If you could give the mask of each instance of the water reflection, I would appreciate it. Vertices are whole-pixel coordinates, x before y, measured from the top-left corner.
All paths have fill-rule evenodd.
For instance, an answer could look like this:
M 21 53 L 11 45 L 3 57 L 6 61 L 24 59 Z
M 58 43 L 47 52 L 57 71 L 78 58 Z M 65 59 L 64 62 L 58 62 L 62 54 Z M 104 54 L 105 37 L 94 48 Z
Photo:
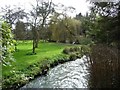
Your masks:
M 84 56 L 80 59 L 78 59 L 74 61 L 67 62 L 63 64 L 59 65 L 52 69 L 48 71 L 47 75 L 46 76 L 42 76 L 37 78 L 29 83 L 23 87 L 21 88 L 86 88 L 88 84 L 88 78 L 89 74 L 87 69 L 88 65 L 88 63 L 86 63 L 88 60 L 89 59 L 85 56 Z

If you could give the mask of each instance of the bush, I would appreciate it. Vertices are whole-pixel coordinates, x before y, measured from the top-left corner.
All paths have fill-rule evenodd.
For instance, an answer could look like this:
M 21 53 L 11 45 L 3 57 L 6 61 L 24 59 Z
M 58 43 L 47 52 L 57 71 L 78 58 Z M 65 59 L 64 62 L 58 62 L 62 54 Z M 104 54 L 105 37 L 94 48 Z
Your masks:
M 46 58 L 42 61 L 41 62 L 42 66 L 40 67 L 45 68 L 50 68 L 50 60 L 47 59 L 49 58 Z
M 69 52 L 75 52 L 75 48 L 73 47 L 72 46 L 69 50 L 71 51 Z
M 80 51 L 81 49 L 81 47 L 76 47 L 78 46 L 74 47 L 74 51 Z
M 78 52 L 82 49 L 79 47 L 73 47 L 69 48 L 65 48 L 63 51 L 63 53 L 67 54 L 76 53 L 74 52 Z
M 89 38 L 84 37 L 80 37 L 80 39 L 78 40 L 81 45 L 87 45 L 93 43 L 91 39 Z
M 12 35 L 11 29 L 9 24 L 5 22 L 3 22 L 0 28 L 0 34 L 2 34 L 2 37 L 0 37 L 0 43 L 2 43 L 1 49 L 2 53 L 1 60 L 2 60 L 2 64 L 5 65 L 3 66 L 10 65 L 11 61 L 14 61 L 13 55 L 12 55 L 15 50 L 15 46 L 16 42 L 13 38 L 13 33 Z
M 75 53 L 70 55 L 70 60 L 73 60 L 77 59 L 77 55 Z
M 69 54 L 70 53 L 70 49 L 69 48 L 65 48 L 63 51 L 64 54 Z

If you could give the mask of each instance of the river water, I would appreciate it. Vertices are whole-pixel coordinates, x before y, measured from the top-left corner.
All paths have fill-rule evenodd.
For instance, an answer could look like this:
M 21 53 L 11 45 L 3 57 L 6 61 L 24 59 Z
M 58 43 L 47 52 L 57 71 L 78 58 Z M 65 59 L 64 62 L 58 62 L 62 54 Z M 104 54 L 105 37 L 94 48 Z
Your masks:
M 63 64 L 61 64 L 49 70 L 46 76 L 41 76 L 30 82 L 21 88 L 21 89 L 26 88 L 87 88 L 88 86 L 88 81 L 89 77 L 88 66 L 89 66 L 87 61 L 89 60 L 87 59 L 90 59 L 85 56 L 84 55 L 81 59 L 77 59 L 74 61 L 67 62 Z

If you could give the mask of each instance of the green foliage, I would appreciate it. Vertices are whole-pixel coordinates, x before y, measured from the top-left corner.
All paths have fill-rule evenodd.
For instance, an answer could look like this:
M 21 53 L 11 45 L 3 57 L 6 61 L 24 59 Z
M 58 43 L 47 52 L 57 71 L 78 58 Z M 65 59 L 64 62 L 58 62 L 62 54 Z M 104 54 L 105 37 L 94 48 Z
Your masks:
M 70 60 L 74 60 L 78 58 L 80 58 L 84 55 L 87 55 L 91 53 L 91 50 L 90 45 L 80 45 L 78 46 L 72 47 L 68 47 L 63 50 L 63 53 L 70 55 Z
M 24 37 L 28 36 L 26 34 L 26 30 L 25 23 L 21 21 L 18 21 L 16 24 L 14 32 L 15 32 L 15 39 L 18 40 L 22 40 L 26 38 Z
M 60 15 L 55 13 L 55 15 L 51 17 L 51 20 L 49 28 L 51 32 L 51 36 L 49 37 L 50 39 L 51 40 L 59 42 L 63 42 L 63 43 L 67 42 L 72 43 L 76 40 L 76 36 L 79 35 L 78 29 L 79 31 L 80 27 L 79 29 L 80 25 L 80 21 L 77 20 L 73 18 L 69 17 L 60 18 Z
M 18 41 L 18 47 L 19 51 L 14 53 L 14 56 L 16 60 L 16 62 L 12 62 L 11 65 L 12 66 L 3 66 L 2 70 L 3 80 L 3 87 L 6 88 L 14 87 L 14 89 L 23 84 L 27 83 L 29 80 L 34 79 L 34 77 L 37 75 L 41 75 L 44 71 L 45 73 L 44 69 L 47 70 L 50 68 L 48 67 L 52 67 L 59 64 L 60 63 L 61 63 L 65 62 L 69 60 L 69 55 L 63 54 L 62 51 L 65 47 L 70 47 L 74 45 L 66 44 L 55 43 L 51 43 L 45 42 L 47 43 L 41 42 L 40 43 L 39 49 L 38 47 L 36 50 L 37 54 L 35 55 L 27 55 L 25 54 L 31 51 L 32 43 L 32 41 L 27 41 L 23 43 L 22 41 Z
M 90 50 L 90 45 L 81 45 L 73 47 L 68 47 L 63 50 L 63 53 L 66 54 L 72 54 L 76 53 L 77 56 L 77 54 L 80 55 L 84 55 L 90 53 L 91 49 Z
M 63 53 L 68 54 L 69 54 L 70 51 L 69 48 L 65 48 L 63 51 Z
M 16 41 L 14 40 L 13 39 L 13 34 L 11 33 L 11 29 L 9 25 L 9 23 L 8 25 L 5 21 L 4 24 L 3 22 L 1 27 L 2 35 L 2 41 L 1 39 L 2 47 L 2 61 L 3 65 L 5 65 L 9 64 L 10 60 L 13 60 L 12 54 L 15 50 L 15 45 Z
M 88 33 L 93 39 L 95 42 L 99 43 L 103 43 L 109 45 L 111 45 L 111 43 L 115 43 L 118 48 L 120 48 L 120 29 L 119 31 L 120 25 L 120 3 L 119 1 L 114 3 L 112 2 L 109 3 L 105 2 L 101 2 L 93 3 L 93 6 L 91 8 L 91 12 L 89 16 L 90 18 L 90 22 L 88 23 L 90 23 L 89 27 L 90 29 Z
M 89 45 L 95 43 L 90 39 L 92 38 L 82 36 L 78 38 L 78 43 L 82 45 Z
M 85 16 L 81 16 L 83 15 L 80 13 L 78 15 L 77 14 L 75 18 L 81 22 L 80 29 L 79 31 L 80 35 L 85 36 L 89 35 L 87 33 L 90 29 L 90 17 L 87 12 Z
M 77 58 L 76 54 L 74 53 L 70 55 L 70 60 L 76 60 Z

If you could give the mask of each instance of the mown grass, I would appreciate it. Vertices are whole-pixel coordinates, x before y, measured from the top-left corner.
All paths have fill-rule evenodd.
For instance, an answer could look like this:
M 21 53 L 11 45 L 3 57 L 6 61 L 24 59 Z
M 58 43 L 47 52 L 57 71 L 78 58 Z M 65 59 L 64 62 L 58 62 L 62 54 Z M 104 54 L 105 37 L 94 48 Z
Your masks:
M 50 63 L 54 62 L 59 59 L 62 58 L 64 58 L 68 56 L 62 53 L 62 52 L 64 48 L 69 47 L 75 46 L 77 45 L 66 44 L 58 43 L 40 42 L 39 44 L 39 48 L 36 49 L 36 53 L 38 54 L 32 55 L 29 54 L 32 52 L 32 41 L 28 41 L 22 42 L 24 41 L 18 41 L 18 45 L 17 47 L 18 51 L 14 53 L 14 55 L 15 61 L 11 63 L 11 66 L 3 66 L 2 69 L 3 83 L 3 87 L 5 88 L 10 87 L 8 88 L 12 87 L 9 85 L 16 85 L 16 83 L 18 84 L 23 83 L 21 82 L 26 83 L 27 80 L 24 82 L 24 79 L 22 82 L 21 80 L 26 78 L 27 77 L 33 76 L 32 77 L 33 79 L 35 74 L 36 75 L 41 71 L 42 71 L 41 69 L 42 65 L 46 63 Z
M 32 42 L 19 42 L 18 46 L 17 47 L 18 51 L 14 53 L 15 62 L 12 62 L 11 66 L 3 67 L 3 75 L 5 74 L 9 74 L 9 71 L 13 68 L 15 68 L 15 70 L 23 69 L 27 67 L 27 66 L 32 64 L 36 62 L 44 59 L 45 58 L 52 58 L 52 57 L 57 55 L 60 54 L 64 47 L 68 45 L 57 44 L 55 43 L 39 43 L 39 48 L 36 49 L 36 53 L 38 54 L 34 55 L 29 55 L 32 51 Z

